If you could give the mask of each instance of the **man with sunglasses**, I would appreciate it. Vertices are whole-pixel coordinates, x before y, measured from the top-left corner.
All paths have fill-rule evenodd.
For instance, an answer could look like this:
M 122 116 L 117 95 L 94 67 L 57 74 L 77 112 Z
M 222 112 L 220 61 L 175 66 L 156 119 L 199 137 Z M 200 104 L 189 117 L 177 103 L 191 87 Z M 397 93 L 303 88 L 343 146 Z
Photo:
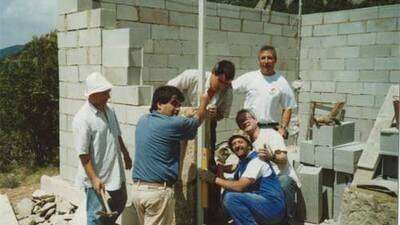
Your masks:
M 259 122 L 259 126 L 262 128 L 271 128 L 276 130 L 286 139 L 288 135 L 287 127 L 288 127 L 293 109 L 297 107 L 293 91 L 284 76 L 279 72 L 275 71 L 275 65 L 277 61 L 277 56 L 275 48 L 266 44 L 265 46 L 261 47 L 258 53 L 258 60 L 259 70 L 249 72 L 239 77 L 232 82 L 232 87 L 234 91 L 246 93 L 246 98 L 244 104 L 244 108 L 252 110 L 255 114 Z
M 184 140 L 193 139 L 197 133 L 197 129 L 201 124 L 204 118 L 207 106 L 214 93 L 213 90 L 207 90 L 206 94 L 201 96 L 199 108 L 194 116 L 189 118 L 178 115 L 181 104 L 184 100 L 184 96 L 180 90 L 172 86 L 161 86 L 154 91 L 150 113 L 142 116 L 139 120 L 136 128 L 135 137 L 135 148 L 136 146 L 134 166 L 132 175 L 133 181 L 132 199 L 138 214 L 139 221 L 141 225 L 149 225 L 153 224 L 164 225 L 172 224 L 174 216 L 175 205 L 174 192 L 173 186 L 178 178 L 180 154 L 180 142 Z
M 210 89 L 214 91 L 215 95 L 211 100 L 207 108 L 208 116 L 211 120 L 211 146 L 213 150 L 215 148 L 216 136 L 215 131 L 217 124 L 217 122 L 229 116 L 233 96 L 232 94 L 231 83 L 235 75 L 235 68 L 233 63 L 227 60 L 221 60 L 212 68 L 211 73 L 206 71 L 205 78 L 205 90 Z M 173 79 L 167 82 L 167 85 L 175 86 L 185 94 L 188 96 L 188 105 L 193 106 L 197 106 L 197 91 L 199 82 L 198 81 L 200 70 L 191 69 L 190 70 L 186 70 Z

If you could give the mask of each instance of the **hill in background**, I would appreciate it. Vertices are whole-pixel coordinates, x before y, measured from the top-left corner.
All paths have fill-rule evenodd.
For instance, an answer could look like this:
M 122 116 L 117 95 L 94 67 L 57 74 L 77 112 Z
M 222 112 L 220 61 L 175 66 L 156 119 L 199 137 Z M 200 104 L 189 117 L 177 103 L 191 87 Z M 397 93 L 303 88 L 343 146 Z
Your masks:
M 0 60 L 4 58 L 18 53 L 23 49 L 24 45 L 15 45 L 13 46 L 8 47 L 1 49 L 0 50 Z

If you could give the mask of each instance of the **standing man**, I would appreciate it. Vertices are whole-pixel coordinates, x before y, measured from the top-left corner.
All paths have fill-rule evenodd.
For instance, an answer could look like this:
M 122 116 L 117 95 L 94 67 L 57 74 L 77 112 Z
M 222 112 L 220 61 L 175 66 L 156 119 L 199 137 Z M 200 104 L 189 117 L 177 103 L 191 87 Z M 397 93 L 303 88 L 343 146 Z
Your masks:
M 277 61 L 277 56 L 275 48 L 266 44 L 265 46 L 261 47 L 258 53 L 258 62 L 260 69 L 258 70 L 249 72 L 239 77 L 232 82 L 232 86 L 233 90 L 246 93 L 246 98 L 244 104 L 244 108 L 248 108 L 254 112 L 260 124 L 259 124 L 261 128 L 271 128 L 275 129 L 286 139 L 288 135 L 287 128 L 289 124 L 293 107 L 297 107 L 293 91 L 287 81 L 282 75 L 281 73 L 275 71 L 275 65 Z
M 288 220 L 291 225 L 294 221 L 295 197 L 298 189 L 301 185 L 299 180 L 293 168 L 290 164 L 287 157 L 287 150 L 282 137 L 278 132 L 273 129 L 260 129 L 258 122 L 254 114 L 249 110 L 243 109 L 238 111 L 236 118 L 236 121 L 240 129 L 246 133 L 250 138 L 253 144 L 254 149 L 259 152 L 263 159 L 270 161 L 274 170 L 277 174 L 282 188 L 285 194 Z
M 236 225 L 265 224 L 277 224 L 283 220 L 285 211 L 284 195 L 274 170 L 269 162 L 259 159 L 257 152 L 253 150 L 250 139 L 244 134 L 235 134 L 228 140 L 228 145 L 239 159 L 239 163 L 234 176 L 234 180 L 228 180 L 217 177 L 210 171 L 201 171 L 200 175 L 202 179 L 210 183 L 214 183 L 226 189 L 223 198 L 223 207 L 229 214 Z
M 170 225 L 174 217 L 174 207 L 175 203 L 173 187 L 178 178 L 180 154 L 185 154 L 180 152 L 180 141 L 194 138 L 197 132 L 197 128 L 201 125 L 206 111 L 206 107 L 214 93 L 210 89 L 200 98 L 200 105 L 196 114 L 189 118 L 178 116 L 179 110 L 184 97 L 180 90 L 172 86 L 161 86 L 155 90 L 152 100 L 152 104 L 150 110 L 150 114 L 143 115 L 139 120 L 136 130 L 135 137 L 135 147 L 136 145 L 135 160 L 132 177 L 134 182 L 132 195 L 133 199 L 141 225 Z
M 216 135 L 216 130 L 217 122 L 225 118 L 229 117 L 233 97 L 231 85 L 235 75 L 235 68 L 233 63 L 227 60 L 221 60 L 213 67 L 211 73 L 206 71 L 205 78 L 205 89 L 210 88 L 215 91 L 215 96 L 211 100 L 207 108 L 209 117 L 211 120 L 211 139 L 210 141 L 212 149 L 215 149 Z M 175 86 L 189 97 L 189 104 L 193 106 L 197 105 L 197 92 L 199 81 L 199 70 L 191 69 L 190 70 L 186 70 L 173 79 L 167 82 L 167 85 Z
M 106 225 L 113 224 L 124 209 L 127 198 L 125 183 L 125 176 L 121 154 L 122 153 L 126 169 L 132 168 L 132 161 L 122 139 L 120 130 L 117 118 L 113 109 L 107 106 L 107 102 L 110 97 L 110 91 L 113 86 L 99 73 L 95 72 L 88 76 L 86 80 L 86 96 L 88 100 L 81 108 L 75 116 L 73 120 L 73 129 L 76 151 L 77 151 L 81 162 L 76 179 L 78 185 L 85 188 L 86 197 L 87 221 L 87 225 Z M 119 213 L 111 218 L 105 218 L 97 215 L 97 212 L 105 210 L 101 195 L 106 193 L 107 192 L 111 197 L 108 202 L 112 211 L 116 211 Z

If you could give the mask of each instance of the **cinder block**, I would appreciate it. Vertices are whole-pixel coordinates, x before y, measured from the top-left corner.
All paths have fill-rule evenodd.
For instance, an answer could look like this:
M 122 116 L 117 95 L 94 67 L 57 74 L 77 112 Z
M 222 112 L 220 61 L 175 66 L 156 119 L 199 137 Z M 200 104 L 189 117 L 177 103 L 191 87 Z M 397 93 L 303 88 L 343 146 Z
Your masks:
M 149 23 L 162 24 L 167 25 L 168 23 L 168 11 L 163 9 L 141 8 L 140 7 L 139 14 L 139 20 L 144 23 Z
M 349 105 L 356 106 L 374 106 L 374 96 L 370 95 L 348 95 L 347 98 L 347 102 Z
M 380 139 L 380 153 L 381 155 L 385 155 L 398 156 L 399 146 L 399 130 L 396 128 L 386 128 L 388 129 L 383 129 L 381 130 Z
M 240 18 L 248 20 L 259 21 L 261 21 L 261 17 L 262 11 L 258 9 L 254 9 L 245 7 L 240 7 Z
M 165 67 L 167 67 L 174 68 L 172 67 L 185 68 L 196 68 L 197 64 L 197 55 L 193 55 L 168 55 L 168 66 Z M 159 66 L 160 68 L 164 66 Z M 167 56 L 163 56 L 161 57 L 165 57 Z M 164 63 L 164 61 L 161 62 Z
M 353 178 L 353 175 L 351 174 L 336 172 L 335 175 L 334 194 L 334 218 L 336 222 L 338 218 L 341 211 L 341 208 L 342 196 L 346 188 L 350 186 L 352 182 Z
M 58 48 L 65 48 L 78 47 L 78 32 L 76 31 L 72 31 L 68 32 L 58 32 L 57 35 Z
M 88 60 L 87 49 L 85 48 L 76 48 L 72 49 L 68 49 L 66 53 L 67 53 L 67 65 L 79 65 L 88 64 Z
M 134 5 L 148 7 L 154 8 L 163 9 L 165 8 L 165 0 L 150 0 L 152 1 L 144 0 L 137 0 L 131 1 L 133 0 L 128 0 L 128 2 L 133 2 L 136 4 Z
M 178 12 L 174 11 L 170 11 L 169 14 L 169 24 L 177 26 L 182 26 L 195 27 L 197 24 L 197 17 L 195 14 L 189 13 Z
M 137 21 L 138 21 L 139 17 L 138 16 L 137 8 L 132 6 L 124 5 L 117 5 L 116 16 L 117 19 L 120 20 Z
M 328 52 L 328 56 L 329 56 L 332 58 L 354 58 L 359 57 L 359 47 L 337 47 L 339 48 L 330 49 Z
M 322 168 L 318 167 L 300 166 L 298 171 L 298 175 L 301 183 L 302 184 L 301 189 L 304 199 L 306 211 L 306 216 L 305 220 L 308 222 L 318 224 L 322 217 Z
M 221 30 L 232 31 L 241 31 L 241 21 L 240 19 L 226 18 L 222 17 L 221 20 Z
M 365 147 L 364 145 L 357 142 L 352 142 L 354 143 L 351 143 L 340 146 L 335 147 L 334 152 L 334 170 L 338 172 L 342 172 L 350 174 L 354 174 L 355 170 L 356 170 L 358 161 Z
M 311 26 L 302 26 L 301 29 L 301 37 L 308 37 L 312 36 L 313 27 Z
M 366 31 L 366 26 L 361 22 L 354 22 L 350 23 L 347 23 L 339 24 L 339 27 L 338 34 L 347 34 L 362 33 Z
M 193 13 L 197 12 L 197 3 L 196 5 L 193 1 L 181 0 L 176 0 L 174 1 L 165 1 L 166 7 L 167 10 L 171 10 L 183 12 L 188 12 Z
M 114 10 L 99 8 L 100 9 L 95 9 L 90 11 L 90 20 L 89 27 L 92 28 L 100 27 L 103 28 L 114 28 L 116 23 L 116 10 Z
M 384 6 L 379 6 L 378 9 L 378 18 L 398 17 L 399 15 L 400 8 L 399 5 L 388 5 Z
M 93 5 L 93 1 L 91 0 L 58 0 L 57 2 L 58 10 L 58 14 L 64 14 L 76 12 L 85 10 L 92 9 Z
M 104 75 L 112 84 L 117 85 L 138 85 L 140 84 L 140 80 L 141 68 L 137 67 L 104 67 Z
M 391 49 L 389 46 L 381 45 L 374 45 L 372 46 L 361 46 L 360 49 L 360 57 L 386 57 L 390 56 Z M 378 40 L 379 38 L 379 34 L 381 34 L 380 32 L 378 35 Z M 392 42 L 388 43 L 391 44 Z M 382 42 L 381 44 L 383 44 Z
M 328 146 L 315 146 L 315 165 L 319 166 L 325 169 L 333 169 L 334 159 L 334 147 Z
M 311 84 L 311 90 L 314 92 L 335 92 L 335 82 L 325 81 L 312 81 Z
M 355 9 L 348 12 L 350 21 L 357 21 L 362 20 L 373 19 L 377 18 L 378 14 L 378 7 L 369 7 L 367 8 Z
M 325 13 L 323 14 L 324 18 L 324 23 L 328 24 L 332 23 L 336 23 L 347 22 L 349 18 L 348 13 L 348 11 L 334 11 L 336 12 L 331 12 Z
M 252 56 L 252 49 L 250 45 L 229 45 L 229 55 L 234 56 L 243 56 L 248 57 Z
M 151 25 L 151 38 L 159 40 L 160 39 L 179 39 L 179 27 L 172 26 L 156 25 Z
M 324 37 L 322 40 L 322 46 L 325 47 L 330 47 L 345 46 L 347 45 L 347 41 L 348 37 L 344 35 L 339 35 L 341 36 L 334 36 Z M 352 36 L 354 35 L 350 35 L 348 36 Z
M 147 86 L 143 85 L 137 86 L 131 85 L 133 86 L 116 86 L 112 89 L 111 98 L 111 102 L 113 103 L 117 103 L 131 105 L 150 105 L 150 103 L 152 95 L 152 86 Z
M 59 66 L 59 79 L 60 81 L 73 82 L 77 82 L 79 81 L 79 77 L 78 68 L 77 66 Z
M 145 114 L 149 113 L 149 106 L 139 106 L 137 107 L 128 107 L 127 110 L 127 122 L 128 124 L 137 125 L 138 122 L 141 116 Z
M 385 155 L 381 155 L 381 159 L 382 161 L 381 163 L 382 167 L 381 172 L 382 170 L 382 175 L 384 179 L 391 178 L 398 179 L 398 170 L 395 168 L 398 168 L 398 156 Z
M 103 30 L 103 47 L 121 47 L 126 48 L 138 46 L 142 46 L 145 40 L 150 38 L 150 30 L 144 27 L 136 27 L 134 28 L 127 28 L 108 30 Z
M 290 23 L 290 19 L 289 14 L 277 12 L 276 11 L 272 11 L 271 15 L 271 19 L 270 22 L 272 23 L 285 25 L 289 25 Z
M 396 18 L 388 18 L 384 19 L 380 19 L 372 20 L 367 21 L 367 32 L 380 32 L 391 31 L 395 31 L 396 29 Z
M 66 31 L 67 29 L 67 24 L 66 15 L 62 14 L 64 15 L 58 15 L 57 18 L 57 23 L 56 27 L 57 31 L 62 32 L 62 31 Z
M 297 26 L 291 25 L 283 25 L 282 34 L 283 36 L 292 37 L 296 37 L 297 33 Z
M 80 30 L 79 33 L 79 45 L 84 47 L 89 46 L 100 46 L 101 44 L 101 29 L 88 29 L 86 30 Z
M 88 11 L 81 11 L 83 12 L 79 12 L 67 15 L 67 29 L 70 30 L 74 30 L 86 28 L 88 27 L 89 17 Z
M 338 31 L 338 25 L 336 24 L 329 24 L 327 25 L 318 25 L 314 26 L 314 29 L 313 34 L 316 36 L 322 36 L 337 35 Z
M 142 53 L 141 49 L 133 48 L 115 48 L 103 47 L 102 56 L 102 62 L 104 66 L 109 67 L 130 67 L 128 66 L 141 67 L 142 65 Z
M 305 140 L 300 143 L 300 162 L 303 162 L 311 165 L 315 165 L 315 146 L 313 145 L 311 140 Z
M 314 14 L 310 14 L 302 15 L 302 25 L 315 25 L 322 24 L 323 18 L 323 14 L 321 13 L 316 13 Z
M 243 20 L 243 27 L 242 31 L 244 32 L 253 33 L 263 33 L 263 22 L 259 21 L 257 21 Z
M 222 4 L 218 4 L 218 16 L 223 17 L 240 18 L 240 7 L 234 6 L 235 5 Z
M 375 58 L 375 69 L 378 70 L 400 70 L 400 57 L 392 57 L 388 58 Z
M 340 70 L 340 71 L 344 70 L 345 66 L 345 64 L 344 59 L 323 59 L 325 60 L 321 60 L 321 66 L 322 70 Z
M 400 37 L 398 33 L 399 32 L 380 32 L 378 33 L 377 34 L 376 43 L 379 44 L 395 44 L 400 42 Z M 387 48 L 389 46 L 378 46 L 381 47 L 385 47 Z M 386 56 L 388 55 L 384 55 L 382 56 Z
M 89 64 L 91 64 L 100 65 L 102 62 L 102 52 L 101 47 L 92 47 L 88 49 L 88 56 Z
M 371 45 L 375 44 L 376 40 L 376 33 L 365 33 L 361 34 L 356 34 L 348 35 L 347 40 L 348 45 L 355 45 L 359 46 L 364 45 Z
M 208 29 L 219 30 L 220 28 L 220 17 L 217 17 L 207 16 L 205 20 L 205 27 Z
M 268 34 L 277 35 L 282 35 L 282 25 L 277 24 L 273 24 L 265 22 L 264 23 L 264 33 Z
M 374 68 L 374 58 L 350 58 L 345 60 L 345 69 L 348 70 L 373 70 Z
M 206 54 L 209 55 L 229 55 L 229 47 L 227 43 L 218 43 L 208 42 L 206 46 Z
M 173 40 L 158 40 L 153 42 L 154 51 L 155 53 L 168 54 L 177 54 L 175 55 L 181 54 L 182 48 L 182 46 L 179 41 Z M 194 45 L 193 47 L 195 47 Z
M 79 76 L 79 80 L 80 82 L 84 82 L 89 75 L 94 72 L 102 72 L 102 66 L 100 65 L 80 65 L 78 66 Z
M 67 64 L 66 51 L 64 49 L 60 49 L 59 47 L 58 54 L 58 64 L 59 66 L 63 66 Z
M 330 146 L 335 146 L 344 144 L 355 141 L 354 140 L 354 134 L 355 126 L 354 122 L 346 121 L 348 122 L 343 122 L 339 125 L 329 126 L 322 126 L 318 127 L 314 126 L 313 129 L 313 144 L 315 145 Z

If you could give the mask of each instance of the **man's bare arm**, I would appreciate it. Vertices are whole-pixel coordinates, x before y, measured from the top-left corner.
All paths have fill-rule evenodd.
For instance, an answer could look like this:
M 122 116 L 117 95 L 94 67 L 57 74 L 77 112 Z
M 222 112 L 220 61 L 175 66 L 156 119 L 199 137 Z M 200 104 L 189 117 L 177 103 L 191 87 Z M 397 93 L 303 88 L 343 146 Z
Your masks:
M 99 193 L 103 192 L 105 191 L 105 187 L 103 182 L 100 180 L 95 172 L 92 162 L 89 155 L 87 154 L 81 154 L 83 155 L 79 155 L 80 160 L 90 181 L 95 190 Z
M 289 124 L 292 112 L 292 109 L 290 108 L 288 108 L 283 110 L 282 115 L 280 126 L 278 130 L 279 133 L 284 137 L 288 136 L 287 135 L 287 128 Z
M 200 124 L 202 123 L 205 117 L 206 109 L 207 105 L 209 104 L 210 100 L 215 93 L 216 92 L 210 92 L 210 91 L 205 94 L 203 94 L 200 98 L 200 104 L 196 114 L 196 116 L 198 119 Z
M 241 178 L 238 180 L 228 180 L 216 177 L 218 178 L 215 179 L 215 183 L 220 186 L 226 189 L 235 191 L 240 192 L 241 192 L 245 191 L 247 187 L 255 182 L 255 180 L 254 179 L 246 178 Z
M 129 170 L 130 169 L 132 168 L 132 161 L 129 155 L 129 152 L 128 152 L 126 147 L 121 136 L 118 136 L 118 140 L 120 145 L 120 149 L 123 155 L 123 157 L 125 164 L 125 169 Z

